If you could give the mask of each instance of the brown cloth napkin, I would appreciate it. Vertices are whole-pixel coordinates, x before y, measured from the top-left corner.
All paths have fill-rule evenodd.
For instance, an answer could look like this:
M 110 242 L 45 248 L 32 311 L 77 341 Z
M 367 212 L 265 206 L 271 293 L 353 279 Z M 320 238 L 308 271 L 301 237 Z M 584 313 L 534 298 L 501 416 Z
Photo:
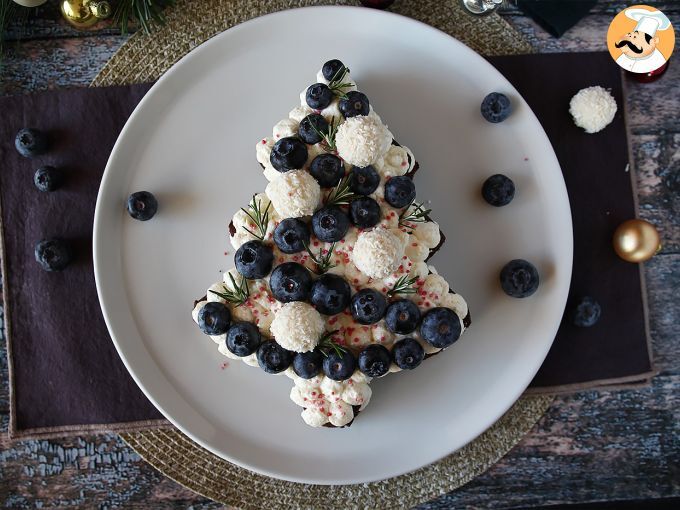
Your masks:
M 91 255 L 92 222 L 99 181 L 114 142 L 126 119 L 150 85 L 107 88 L 67 90 L 0 99 L 0 162 L 0 196 L 3 237 L 3 283 L 6 332 L 9 356 L 11 397 L 10 436 L 15 437 L 45 437 L 94 430 L 123 431 L 166 423 L 133 382 L 115 351 L 102 318 L 95 287 Z M 549 393 L 583 387 L 643 380 L 653 375 L 645 325 L 643 287 L 638 266 L 618 260 L 609 245 L 612 233 L 618 222 L 636 216 L 630 174 L 625 171 L 628 158 L 625 126 L 622 111 L 604 132 L 589 136 L 574 126 L 567 112 L 569 99 L 582 87 L 597 84 L 610 88 L 621 108 L 624 104 L 619 70 L 606 54 L 531 55 L 488 59 L 517 87 L 543 124 L 555 148 L 567 182 L 574 221 L 575 248 L 573 294 L 590 294 L 602 302 L 603 319 L 593 328 L 579 330 L 564 321 L 547 360 L 532 384 L 534 391 Z M 36 241 L 54 235 L 73 240 L 78 252 L 77 262 L 62 273 L 45 273 L 35 263 L 33 252 Z M 28 125 L 48 132 L 54 144 L 48 155 L 31 160 L 20 157 L 13 147 L 15 132 Z M 62 167 L 67 178 L 63 188 L 51 194 L 39 193 L 32 184 L 33 171 L 44 163 Z

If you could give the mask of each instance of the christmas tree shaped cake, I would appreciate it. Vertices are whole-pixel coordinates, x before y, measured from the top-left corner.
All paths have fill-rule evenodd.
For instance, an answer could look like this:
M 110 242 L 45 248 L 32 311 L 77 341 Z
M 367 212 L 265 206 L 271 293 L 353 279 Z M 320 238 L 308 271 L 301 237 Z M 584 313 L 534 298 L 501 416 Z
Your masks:
M 258 141 L 255 154 L 269 183 L 264 193 L 254 195 L 250 203 L 236 213 L 228 227 L 236 265 L 196 303 L 192 316 L 202 331 L 216 342 L 219 352 L 230 358 L 239 359 L 270 374 L 286 374 L 292 381 L 291 399 L 302 408 L 302 418 L 310 426 L 347 427 L 371 399 L 371 379 L 418 367 L 424 359 L 452 345 L 471 323 L 466 301 L 450 289 L 448 282 L 426 263 L 443 242 L 442 234 L 423 203 L 417 200 L 414 176 L 419 167 L 409 148 L 399 145 L 340 61 L 330 60 L 317 75 L 316 82 L 301 93 L 300 104 L 274 126 L 272 136 Z

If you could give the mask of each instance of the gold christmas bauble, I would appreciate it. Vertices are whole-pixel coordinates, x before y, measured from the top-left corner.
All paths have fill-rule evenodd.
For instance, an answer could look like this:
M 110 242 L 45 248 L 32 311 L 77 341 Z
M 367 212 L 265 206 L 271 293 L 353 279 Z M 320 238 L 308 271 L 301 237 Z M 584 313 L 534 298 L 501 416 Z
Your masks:
M 101 20 L 110 17 L 111 13 L 111 7 L 108 1 L 86 0 L 61 0 L 61 11 L 64 18 L 73 26 L 78 29 L 88 29 Z
M 638 219 L 624 221 L 616 230 L 613 237 L 613 246 L 618 256 L 627 261 L 636 263 L 645 261 L 649 259 L 659 251 L 661 247 L 659 234 L 654 225 L 644 220 Z

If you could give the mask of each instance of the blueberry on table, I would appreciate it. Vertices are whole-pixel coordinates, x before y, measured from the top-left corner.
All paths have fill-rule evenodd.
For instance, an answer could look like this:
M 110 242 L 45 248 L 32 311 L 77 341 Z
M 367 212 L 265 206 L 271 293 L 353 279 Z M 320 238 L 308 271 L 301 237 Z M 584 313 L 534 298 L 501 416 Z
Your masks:
M 146 221 L 151 219 L 156 213 L 158 208 L 158 204 L 157 200 L 153 194 L 147 191 L 140 191 L 132 194 L 128 197 L 127 204 L 127 211 L 132 218 L 141 221 Z
M 503 94 L 494 92 L 487 95 L 483 100 L 481 104 L 481 114 L 486 120 L 492 123 L 498 123 L 503 121 L 511 114 L 511 104 L 509 98 Z
M 37 129 L 31 128 L 22 128 L 17 134 L 15 140 L 15 149 L 24 157 L 31 158 L 46 153 L 49 147 L 49 141 L 46 134 Z
M 380 182 L 380 176 L 373 166 L 364 167 L 360 167 L 354 166 L 350 174 L 349 181 L 349 187 L 355 194 L 362 195 L 369 195 L 375 191 L 378 187 Z
M 387 308 L 385 316 L 385 321 L 388 329 L 394 333 L 401 334 L 410 334 L 417 328 L 421 315 L 420 311 L 416 304 L 409 300 L 405 299 L 401 299 L 392 302 Z
M 318 110 L 322 110 L 329 106 L 334 96 L 334 95 L 328 86 L 322 83 L 316 83 L 307 88 L 305 97 L 307 103 L 310 108 Z
M 519 298 L 524 298 L 530 296 L 535 293 L 539 285 L 539 274 L 535 266 L 526 260 L 520 259 L 516 259 L 507 263 L 501 271 L 500 276 L 501 286 L 505 293 L 512 297 Z
M 344 349 L 340 352 L 332 351 L 324 358 L 322 367 L 325 375 L 329 378 L 336 381 L 341 381 L 349 379 L 352 375 L 356 367 L 356 359 L 350 351 Z
M 310 168 L 310 173 L 317 181 L 322 188 L 328 188 L 337 186 L 345 174 L 345 169 L 344 164 L 338 156 L 326 153 L 316 156 L 312 161 Z
M 350 302 L 351 288 L 344 278 L 334 274 L 326 273 L 319 277 L 312 285 L 310 300 L 312 304 L 319 313 L 327 315 L 334 315 L 339 313 L 346 309 Z
M 72 260 L 73 254 L 70 244 L 64 240 L 57 237 L 52 239 L 43 239 L 35 246 L 35 259 L 45 271 L 60 271 L 67 267 Z
M 328 61 L 323 65 L 322 69 L 322 73 L 325 79 L 329 81 L 338 80 L 345 72 L 346 67 L 344 65 L 339 59 L 333 59 Z
M 515 192 L 515 186 L 512 180 L 506 176 L 501 174 L 495 174 L 486 179 L 482 188 L 482 195 L 485 201 L 491 205 L 497 207 L 505 206 L 513 200 Z
M 410 370 L 419 366 L 423 360 L 425 355 L 424 349 L 419 342 L 412 338 L 408 337 L 400 340 L 393 345 L 392 352 L 392 358 L 395 364 L 400 368 L 404 370 Z
M 220 302 L 208 302 L 198 311 L 198 325 L 202 332 L 208 335 L 215 336 L 224 334 L 228 331 L 231 321 L 231 313 L 227 306 Z
M 301 140 L 296 137 L 284 137 L 277 141 L 274 145 L 270 154 L 270 161 L 273 167 L 280 172 L 285 172 L 289 170 L 298 169 L 302 168 L 307 161 L 308 153 L 306 145 Z
M 591 327 L 597 323 L 601 315 L 601 307 L 597 300 L 592 297 L 587 296 L 579 299 L 574 305 L 571 313 L 571 317 L 573 324 L 579 327 Z
M 327 134 L 329 129 L 329 125 L 325 118 L 319 114 L 313 113 L 303 118 L 299 125 L 299 136 L 306 144 L 317 144 L 323 140 L 323 136 Z
M 358 356 L 358 365 L 361 372 L 370 377 L 379 377 L 385 375 L 389 370 L 391 362 L 390 352 L 384 346 L 377 344 L 372 344 L 363 349 Z
M 257 240 L 253 240 L 245 243 L 238 249 L 235 255 L 235 265 L 238 272 L 248 279 L 260 279 L 265 277 L 271 270 L 274 256 L 272 248 Z
M 422 338 L 434 347 L 445 348 L 453 344 L 460 336 L 462 332 L 461 322 L 458 316 L 453 310 L 443 307 L 436 307 L 429 310 L 424 316 L 421 323 L 420 330 Z
M 231 325 L 227 332 L 226 345 L 229 351 L 237 356 L 242 357 L 247 356 L 255 352 L 261 343 L 261 335 L 257 326 L 249 322 L 238 322 Z
M 366 95 L 357 91 L 349 91 L 339 103 L 339 109 L 343 116 L 347 118 L 358 116 L 365 116 L 369 114 L 370 110 L 370 106 L 369 101 Z
M 34 183 L 37 189 L 43 192 L 50 192 L 54 191 L 60 187 L 63 181 L 63 175 L 60 170 L 52 166 L 44 166 L 37 169 L 34 175 Z
M 312 218 L 312 228 L 315 236 L 320 240 L 324 242 L 335 242 L 339 241 L 344 237 L 348 230 L 350 225 L 350 221 L 346 213 L 339 206 L 326 206 L 315 212 Z
M 275 267 L 270 276 L 270 287 L 275 298 L 279 301 L 285 303 L 295 301 L 304 301 L 308 298 L 312 285 L 312 277 L 308 269 L 296 262 L 286 262 Z
M 376 323 L 384 316 L 387 306 L 387 300 L 383 294 L 374 289 L 367 288 L 359 291 L 352 296 L 350 307 L 352 315 L 356 322 L 363 325 L 368 325 Z
M 381 218 L 381 212 L 379 204 L 373 199 L 369 197 L 362 197 L 352 201 L 350 205 L 350 219 L 354 225 L 360 228 L 370 228 L 378 224 Z
M 274 230 L 273 238 L 275 243 L 282 252 L 288 254 L 297 253 L 305 249 L 305 245 L 309 245 L 310 235 L 310 230 L 308 224 L 297 218 L 287 218 L 280 222 Z
M 274 340 L 268 340 L 262 343 L 261 343 L 257 351 L 257 358 L 259 366 L 267 373 L 276 374 L 286 370 L 291 364 L 294 353 L 282 347 Z
M 293 371 L 300 377 L 304 379 L 310 379 L 318 375 L 322 368 L 323 360 L 323 356 L 321 352 L 317 350 L 295 354 L 293 361 Z
M 415 199 L 416 193 L 415 186 L 412 180 L 406 176 L 398 176 L 390 178 L 385 185 L 385 200 L 392 206 L 396 208 L 402 208 L 407 206 Z

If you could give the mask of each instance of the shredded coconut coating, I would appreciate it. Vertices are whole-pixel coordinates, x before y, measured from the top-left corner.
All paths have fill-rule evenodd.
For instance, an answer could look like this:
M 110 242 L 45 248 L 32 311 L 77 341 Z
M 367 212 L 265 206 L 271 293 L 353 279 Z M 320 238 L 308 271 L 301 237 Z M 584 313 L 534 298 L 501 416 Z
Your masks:
M 352 259 L 357 268 L 363 273 L 372 278 L 383 278 L 394 272 L 398 266 L 404 254 L 404 246 L 400 239 L 387 229 L 381 228 L 377 228 L 371 231 L 361 233 L 358 237 L 352 253 Z
M 592 86 L 581 90 L 571 99 L 569 111 L 573 118 L 576 125 L 584 129 L 586 133 L 597 133 L 603 129 L 612 122 L 617 111 L 617 105 L 615 100 L 609 91 L 600 86 Z
M 349 118 L 338 127 L 336 137 L 336 145 L 339 156 L 349 163 L 361 167 L 365 167 L 376 162 L 389 151 L 393 137 L 385 125 L 377 118 L 370 116 L 358 116 Z
M 319 204 L 321 199 L 321 190 L 317 181 L 306 170 L 292 170 L 281 174 L 269 183 L 266 188 L 266 193 L 279 216 L 285 218 L 295 218 L 312 215 Z
M 284 348 L 296 352 L 306 352 L 311 351 L 317 346 L 325 328 L 325 322 L 321 315 L 309 303 L 299 302 L 285 303 L 275 315 L 270 327 L 272 333 L 276 341 Z

